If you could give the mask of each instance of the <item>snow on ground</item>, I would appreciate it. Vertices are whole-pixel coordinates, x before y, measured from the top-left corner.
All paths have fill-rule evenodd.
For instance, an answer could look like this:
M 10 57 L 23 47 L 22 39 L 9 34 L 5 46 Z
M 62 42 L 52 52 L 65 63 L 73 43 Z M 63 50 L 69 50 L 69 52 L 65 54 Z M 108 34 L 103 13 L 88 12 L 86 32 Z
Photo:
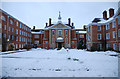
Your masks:
M 1 57 L 2 55 L 2 77 L 117 77 L 118 75 L 118 57 L 116 56 L 109 56 L 112 55 L 116 55 L 117 53 L 112 51 L 102 52 L 89 52 L 85 50 L 69 49 L 67 53 L 67 50 L 63 48 L 60 50 L 53 50 L 37 49 L 33 49 L 29 51 L 23 52 L 19 52 L 17 53 L 0 55 Z

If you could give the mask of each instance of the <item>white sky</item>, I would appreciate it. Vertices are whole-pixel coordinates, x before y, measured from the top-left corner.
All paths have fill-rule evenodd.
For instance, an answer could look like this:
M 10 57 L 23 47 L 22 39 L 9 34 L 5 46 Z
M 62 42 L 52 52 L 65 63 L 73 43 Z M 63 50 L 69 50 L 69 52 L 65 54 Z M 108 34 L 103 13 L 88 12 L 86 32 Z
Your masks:
M 102 18 L 102 12 L 105 10 L 109 11 L 109 8 L 114 8 L 116 13 L 118 6 L 118 2 L 2 2 L 2 9 L 17 19 L 21 21 L 27 25 L 32 28 L 32 26 L 36 26 L 36 28 L 43 28 L 45 27 L 45 23 L 48 22 L 49 18 L 53 19 L 52 20 L 52 22 L 57 22 L 58 20 L 58 15 L 59 11 L 61 12 L 62 20 L 62 22 L 64 22 L 68 23 L 68 18 L 70 17 L 76 28 L 82 28 L 84 24 L 85 25 L 89 24 L 95 17 L 98 18 Z

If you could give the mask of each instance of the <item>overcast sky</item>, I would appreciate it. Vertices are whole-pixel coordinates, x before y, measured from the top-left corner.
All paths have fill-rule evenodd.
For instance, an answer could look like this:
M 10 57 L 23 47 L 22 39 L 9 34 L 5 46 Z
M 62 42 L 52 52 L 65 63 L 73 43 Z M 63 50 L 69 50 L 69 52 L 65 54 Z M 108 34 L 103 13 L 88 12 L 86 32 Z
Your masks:
M 36 28 L 43 28 L 45 27 L 45 23 L 48 22 L 49 18 L 53 19 L 52 20 L 52 22 L 57 22 L 58 20 L 58 15 L 59 11 L 61 12 L 62 20 L 62 22 L 66 22 L 66 23 L 68 22 L 68 18 L 71 18 L 72 22 L 74 22 L 75 27 L 78 28 L 82 28 L 84 24 L 85 25 L 89 24 L 95 17 L 98 18 L 102 18 L 102 12 L 105 10 L 109 11 L 109 8 L 114 8 L 116 13 L 118 7 L 118 3 L 116 2 L 3 2 L 2 5 L 2 9 L 17 19 L 21 21 L 27 25 L 32 28 L 34 26 L 36 26 Z M 109 15 L 108 16 L 109 18 Z

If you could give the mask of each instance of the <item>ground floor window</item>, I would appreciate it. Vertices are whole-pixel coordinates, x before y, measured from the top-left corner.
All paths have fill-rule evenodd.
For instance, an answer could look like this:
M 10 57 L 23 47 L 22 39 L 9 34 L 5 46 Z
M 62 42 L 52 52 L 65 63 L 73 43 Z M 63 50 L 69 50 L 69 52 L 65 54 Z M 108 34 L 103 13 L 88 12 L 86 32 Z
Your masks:
M 109 49 L 110 48 L 110 44 L 106 44 L 106 49 Z
M 98 46 L 98 50 L 102 50 L 102 44 L 98 44 L 97 48 Z
M 116 50 L 116 43 L 113 44 L 113 49 Z
M 21 48 L 21 44 L 19 44 L 19 48 Z

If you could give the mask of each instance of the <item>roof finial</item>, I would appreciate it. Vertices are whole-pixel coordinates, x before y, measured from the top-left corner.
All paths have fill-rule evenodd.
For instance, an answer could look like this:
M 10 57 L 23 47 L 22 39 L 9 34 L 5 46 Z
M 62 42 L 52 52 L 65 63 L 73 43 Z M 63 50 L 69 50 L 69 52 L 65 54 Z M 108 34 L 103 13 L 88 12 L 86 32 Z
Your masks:
M 60 10 L 59 13 L 58 21 L 59 20 L 61 20 L 62 19 L 60 14 Z

